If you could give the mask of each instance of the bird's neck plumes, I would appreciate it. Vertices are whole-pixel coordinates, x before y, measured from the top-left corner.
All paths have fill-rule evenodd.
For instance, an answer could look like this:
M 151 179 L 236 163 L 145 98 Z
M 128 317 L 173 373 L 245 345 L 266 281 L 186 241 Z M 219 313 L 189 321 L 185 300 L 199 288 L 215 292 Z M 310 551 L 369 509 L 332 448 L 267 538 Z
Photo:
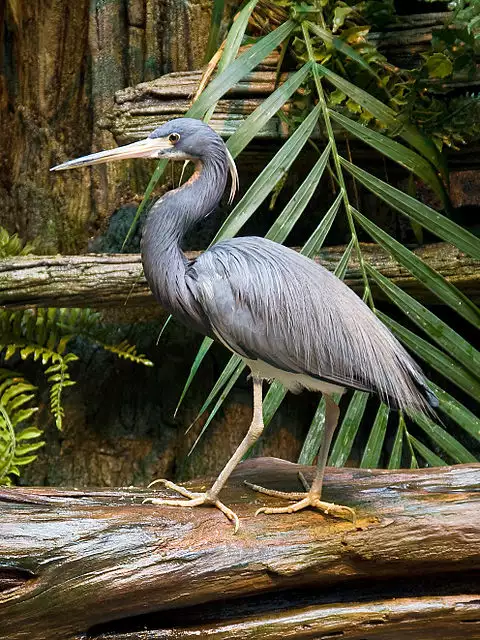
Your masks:
M 195 171 L 191 178 L 182 186 L 169 192 L 158 200 L 152 207 L 144 228 L 142 239 L 142 250 L 151 250 L 155 247 L 167 248 L 175 244 L 180 244 L 185 234 L 196 222 L 201 220 L 214 210 L 223 195 L 227 181 L 228 165 L 224 142 L 220 140 L 216 145 L 210 145 L 208 155 L 195 161 Z
M 196 222 L 200 221 L 216 208 L 224 192 L 227 180 L 228 168 L 227 156 L 224 143 L 220 139 L 209 145 L 208 154 L 197 160 L 194 174 L 184 185 L 164 195 L 152 206 L 143 230 L 141 248 L 145 276 L 157 300 L 171 312 L 179 312 L 174 307 L 176 301 L 171 298 L 172 293 L 181 294 L 184 286 L 185 270 L 188 262 L 181 249 L 182 241 L 186 233 Z

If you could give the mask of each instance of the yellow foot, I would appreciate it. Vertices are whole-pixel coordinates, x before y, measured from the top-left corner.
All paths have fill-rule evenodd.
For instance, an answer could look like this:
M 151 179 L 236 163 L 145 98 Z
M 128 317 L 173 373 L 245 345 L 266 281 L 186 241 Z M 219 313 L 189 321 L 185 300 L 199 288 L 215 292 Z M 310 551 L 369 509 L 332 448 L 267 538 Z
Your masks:
M 148 498 L 143 501 L 145 503 L 150 503 L 158 505 L 172 506 L 189 507 L 202 506 L 200 505 L 212 506 L 220 510 L 234 525 L 234 533 L 238 532 L 239 524 L 239 519 L 235 512 L 230 509 L 215 497 L 210 496 L 207 492 L 202 493 L 192 492 L 185 488 L 167 480 L 163 479 L 158 479 L 150 484 L 149 488 L 155 484 L 162 483 L 165 487 L 183 495 L 186 499 L 170 499 Z
M 310 507 L 317 509 L 328 515 L 344 519 L 351 520 L 355 525 L 356 519 L 356 515 L 354 510 L 349 507 L 321 501 L 319 496 L 311 492 L 283 492 L 265 488 L 245 481 L 245 484 L 255 491 L 259 492 L 263 494 L 293 501 L 295 503 L 282 507 L 263 507 L 257 510 L 255 515 L 262 513 L 271 514 L 293 513 L 304 509 Z

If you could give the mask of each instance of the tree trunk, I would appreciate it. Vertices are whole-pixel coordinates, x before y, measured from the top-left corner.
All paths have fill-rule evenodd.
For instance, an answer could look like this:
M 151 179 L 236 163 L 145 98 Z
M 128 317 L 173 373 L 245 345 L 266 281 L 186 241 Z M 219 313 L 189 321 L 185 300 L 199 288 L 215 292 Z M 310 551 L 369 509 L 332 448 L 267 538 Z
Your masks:
M 61 0 L 3 0 L 0 4 L 0 136 L 3 143 L 0 148 L 0 224 L 30 240 L 36 238 L 43 253 L 84 251 L 90 238 L 128 195 L 143 191 L 148 181 L 148 167 L 133 169 L 130 162 L 95 168 L 87 172 L 69 172 L 60 178 L 48 172 L 50 167 L 65 160 L 115 145 L 112 134 L 104 128 L 106 112 L 113 108 L 115 91 L 173 70 L 182 71 L 200 67 L 203 61 L 210 24 L 211 1 L 207 0 L 79 0 L 72 2 Z
M 71 640 L 82 637 L 138 640 L 176 638 L 311 638 L 382 639 L 403 638 L 480 638 L 480 598 L 478 588 L 480 517 L 480 464 L 410 471 L 331 469 L 327 475 L 324 499 L 354 506 L 358 517 L 356 525 L 308 511 L 292 515 L 254 517 L 257 506 L 278 504 L 278 499 L 254 494 L 241 483 L 244 478 L 274 488 L 300 490 L 296 472 L 302 470 L 309 479 L 315 470 L 274 459 L 261 458 L 242 463 L 221 498 L 238 513 L 241 523 L 237 536 L 223 514 L 211 508 L 171 508 L 141 503 L 152 491 L 134 489 L 85 491 L 36 488 L 1 489 L 0 550 L 0 637 L 9 640 Z M 191 483 L 197 489 L 211 483 L 207 478 Z
M 140 255 L 102 255 L 47 257 L 34 256 L 4 260 L 0 264 L 0 305 L 12 308 L 23 308 L 31 306 L 48 306 L 105 307 L 126 304 L 130 306 L 141 306 L 156 304 L 144 279 Z M 474 301 L 480 300 L 480 277 L 479 262 L 461 253 L 456 247 L 443 243 L 425 246 L 415 250 L 415 254 L 423 259 L 430 266 L 436 269 Z M 386 255 L 378 245 L 362 244 L 362 251 L 367 260 L 394 283 L 425 302 L 438 302 L 437 298 L 426 289 L 407 271 Z M 333 271 L 343 253 L 345 247 L 327 247 L 314 260 Z M 344 281 L 357 292 L 363 291 L 363 282 L 357 259 L 352 258 Z M 195 258 L 199 252 L 188 252 L 188 258 Z

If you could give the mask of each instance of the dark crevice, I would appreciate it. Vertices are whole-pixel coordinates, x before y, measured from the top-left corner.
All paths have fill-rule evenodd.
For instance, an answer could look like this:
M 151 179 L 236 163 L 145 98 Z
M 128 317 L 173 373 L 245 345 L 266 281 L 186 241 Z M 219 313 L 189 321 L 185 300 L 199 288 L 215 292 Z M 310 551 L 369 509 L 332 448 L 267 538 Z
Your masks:
M 276 617 L 293 610 L 316 606 L 340 604 L 344 605 L 402 598 L 429 597 L 455 595 L 472 595 L 478 593 L 478 574 L 474 572 L 467 572 L 458 576 L 447 574 L 440 574 L 422 577 L 417 575 L 413 585 L 411 577 L 378 579 L 368 585 L 363 578 L 345 585 L 306 588 L 261 594 L 243 598 L 221 600 L 199 605 L 130 617 L 97 625 L 89 630 L 87 637 L 92 639 L 104 634 L 134 633 L 142 631 L 165 629 L 188 629 L 210 624 L 232 624 L 239 621 L 263 617 Z M 370 620 L 368 624 L 372 626 L 382 625 L 386 622 L 379 618 Z
M 480 622 L 480 618 L 476 619 L 468 620 L 460 620 L 459 623 L 462 624 L 479 624 Z
M 35 577 L 34 574 L 26 570 L 0 566 L 0 593 L 23 586 L 28 581 Z

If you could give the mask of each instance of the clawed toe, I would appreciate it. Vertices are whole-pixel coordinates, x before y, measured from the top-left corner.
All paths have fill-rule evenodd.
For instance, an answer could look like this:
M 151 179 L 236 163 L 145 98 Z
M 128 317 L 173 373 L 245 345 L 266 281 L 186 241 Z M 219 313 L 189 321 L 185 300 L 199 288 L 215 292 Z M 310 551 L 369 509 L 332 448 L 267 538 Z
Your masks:
M 245 481 L 246 485 L 253 490 L 263 494 L 288 500 L 295 502 L 283 507 L 262 507 L 257 510 L 255 515 L 263 514 L 289 514 L 297 512 L 310 507 L 321 511 L 326 514 L 339 518 L 350 520 L 355 524 L 356 520 L 356 513 L 352 508 L 345 506 L 321 501 L 317 493 L 311 492 L 304 493 L 294 492 L 284 492 L 265 488 L 255 484 Z M 303 477 L 301 477 L 302 482 L 308 489 L 308 484 Z
M 158 479 L 149 484 L 149 488 L 155 484 L 162 483 L 168 489 L 175 491 L 187 499 L 181 499 L 147 498 L 142 502 L 165 506 L 180 507 L 212 506 L 221 511 L 234 526 L 234 533 L 237 533 L 239 526 L 239 519 L 236 513 L 230 509 L 219 500 L 212 496 L 207 492 L 203 493 L 191 492 L 186 488 L 164 479 Z
M 269 489 L 255 484 L 248 481 L 244 481 L 244 484 L 248 486 L 251 489 L 259 493 L 271 496 L 289 500 L 297 500 L 302 498 L 305 494 L 301 492 L 284 492 L 272 489 Z
M 304 498 L 292 504 L 281 507 L 263 507 L 257 510 L 255 516 L 261 513 L 268 514 L 291 514 L 310 507 L 321 511 L 327 515 L 352 521 L 354 525 L 356 521 L 356 513 L 352 508 L 322 501 L 315 496 L 307 493 Z
M 148 487 L 149 488 L 153 487 L 155 484 L 162 483 L 164 487 L 176 492 L 188 498 L 192 498 L 199 495 L 195 494 L 184 487 L 176 484 L 168 480 L 164 479 L 156 479 L 149 484 Z

